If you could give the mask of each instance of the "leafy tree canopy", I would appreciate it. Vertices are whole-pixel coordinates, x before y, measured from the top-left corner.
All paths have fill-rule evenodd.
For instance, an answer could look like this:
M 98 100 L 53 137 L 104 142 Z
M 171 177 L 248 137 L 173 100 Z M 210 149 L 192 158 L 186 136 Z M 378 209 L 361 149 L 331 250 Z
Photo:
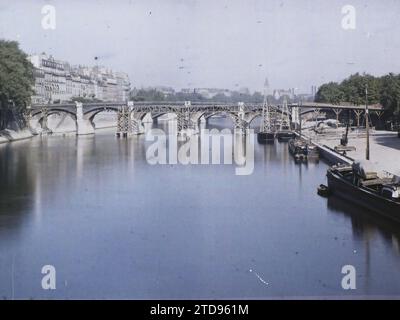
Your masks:
M 0 129 L 4 129 L 6 127 L 10 117 L 10 111 L 13 115 L 18 114 L 30 103 L 30 99 L 33 94 L 34 76 L 34 69 L 32 64 L 28 61 L 27 56 L 19 47 L 18 42 L 12 41 L 0 40 Z
M 393 114 L 400 114 L 400 75 L 397 75 L 390 73 L 381 77 L 377 77 L 367 74 L 363 74 L 355 73 L 340 83 L 332 82 L 320 86 L 315 98 L 315 102 L 324 102 L 337 104 L 345 102 L 349 102 L 356 105 L 364 105 L 366 96 L 365 92 L 366 86 L 368 91 L 368 104 L 372 104 L 381 103 L 387 111 Z

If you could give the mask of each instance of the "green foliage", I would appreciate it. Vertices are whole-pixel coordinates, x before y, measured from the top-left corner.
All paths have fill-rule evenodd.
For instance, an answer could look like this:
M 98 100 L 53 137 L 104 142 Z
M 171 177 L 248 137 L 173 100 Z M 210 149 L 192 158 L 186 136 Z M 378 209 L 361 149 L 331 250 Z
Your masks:
M 73 97 L 72 99 L 67 102 L 74 102 L 89 103 L 100 102 L 102 101 L 98 99 L 93 97 L 88 98 L 84 97 Z M 60 103 L 59 99 L 58 102 L 56 101 L 53 102 L 55 103 Z
M 381 82 L 381 94 L 380 101 L 383 106 L 387 109 L 392 111 L 395 115 L 400 116 L 400 75 L 395 75 L 391 73 L 390 74 L 383 76 Z
M 18 43 L 14 41 L 10 41 L 0 40 L 0 130 L 5 128 L 10 120 L 10 114 L 17 118 L 30 102 L 30 99 L 33 94 L 34 76 L 34 69 L 32 64 L 27 59 L 26 55 L 19 47 Z
M 325 102 L 329 103 L 338 104 L 344 99 L 344 93 L 339 84 L 338 84 L 334 82 L 330 82 L 330 83 L 322 85 L 319 89 L 317 93 L 315 98 L 317 102 Z
M 135 93 L 131 93 L 131 100 L 136 101 L 161 101 L 165 100 L 165 97 L 163 93 L 155 89 L 146 90 L 142 89 L 140 89 Z
M 356 73 L 343 81 L 340 85 L 344 93 L 344 97 L 345 101 L 350 102 L 356 105 L 365 105 L 365 91 L 367 85 L 368 91 L 368 104 L 372 104 L 379 103 L 380 93 L 380 79 L 367 74 L 360 75 Z
M 254 92 L 253 94 L 247 93 L 242 93 L 234 91 L 228 96 L 223 93 L 219 93 L 215 95 L 211 98 L 207 98 L 200 94 L 196 92 L 176 92 L 172 94 L 166 95 L 156 89 L 141 89 L 137 90 L 133 90 L 130 95 L 130 100 L 137 101 L 183 101 L 202 102 L 211 101 L 215 102 L 236 103 L 240 102 L 255 103 L 263 103 L 263 95 L 259 92 Z
M 317 92 L 315 99 L 316 102 L 322 102 L 338 104 L 345 102 L 348 102 L 357 105 L 364 105 L 366 96 L 365 93 L 366 85 L 368 90 L 368 104 L 372 104 L 381 103 L 385 109 L 390 114 L 400 114 L 400 75 L 390 74 L 380 77 L 375 77 L 368 74 L 361 74 L 356 73 L 339 83 L 332 82 L 322 85 Z

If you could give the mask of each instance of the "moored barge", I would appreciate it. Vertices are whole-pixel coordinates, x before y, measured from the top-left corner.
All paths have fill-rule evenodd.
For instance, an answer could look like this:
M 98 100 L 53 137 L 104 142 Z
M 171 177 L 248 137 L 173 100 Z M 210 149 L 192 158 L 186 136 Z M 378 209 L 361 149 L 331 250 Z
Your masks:
M 275 133 L 272 131 L 265 131 L 261 132 L 258 132 L 257 135 L 257 141 L 262 144 L 270 143 L 274 143 L 275 137 Z
M 296 136 L 294 132 L 290 130 L 279 130 L 276 135 L 278 140 L 278 141 L 283 142 L 289 141 L 289 140 L 294 138 Z
M 335 195 L 352 202 L 360 206 L 398 222 L 400 222 L 400 178 L 387 173 L 379 175 L 374 171 L 367 171 L 359 162 L 352 165 L 336 165 L 329 168 L 327 172 L 327 177 L 329 193 Z
M 318 149 L 314 144 L 310 143 L 309 143 L 305 140 L 301 138 L 292 138 L 294 139 L 290 139 L 288 143 L 288 147 L 290 152 L 296 160 L 306 160 L 311 159 L 318 160 L 319 158 L 319 154 Z
M 295 139 L 290 139 L 288 143 L 289 152 L 292 154 L 296 161 L 300 161 L 308 159 L 307 158 L 307 144 L 304 140 L 297 138 L 293 138 Z

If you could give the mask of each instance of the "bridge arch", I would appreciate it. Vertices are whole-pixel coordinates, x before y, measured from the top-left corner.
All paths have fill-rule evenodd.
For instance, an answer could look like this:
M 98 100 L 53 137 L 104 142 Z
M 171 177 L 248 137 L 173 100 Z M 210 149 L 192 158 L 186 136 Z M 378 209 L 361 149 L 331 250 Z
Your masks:
M 60 108 L 52 108 L 47 112 L 47 116 L 54 114 L 68 114 L 72 119 L 76 120 L 76 113 L 69 110 L 64 109 Z M 34 110 L 36 111 L 32 111 L 31 115 L 32 117 L 36 117 L 37 115 L 41 115 L 40 119 L 41 118 L 43 117 L 42 110 Z
M 120 108 L 111 106 L 110 107 L 106 106 L 102 106 L 97 108 L 89 110 L 90 111 L 83 112 L 83 115 L 92 122 L 94 121 L 95 116 L 102 112 L 114 112 L 117 114 Z
M 41 130 L 49 130 L 51 131 L 48 127 L 47 121 L 50 116 L 55 115 L 67 116 L 72 120 L 75 125 L 75 129 L 76 127 L 76 114 L 73 112 L 60 108 L 53 108 L 44 113 L 43 114 L 42 110 L 38 110 L 31 113 L 31 116 L 29 122 L 29 126 L 33 128 L 33 129 L 37 129 L 39 125 Z M 61 120 L 63 122 L 65 118 Z M 45 119 L 46 117 L 46 121 L 44 121 Z
M 247 123 L 248 121 L 248 126 L 250 127 L 252 122 L 257 118 L 262 117 L 262 113 L 260 110 L 259 112 L 255 112 L 251 115 L 248 118 Z
M 173 114 L 177 115 L 176 114 L 175 112 L 159 112 L 161 113 L 152 114 L 153 121 L 155 119 L 157 119 L 162 116 L 165 115 L 169 114 Z
M 201 121 L 200 120 L 203 116 L 206 120 L 216 115 L 227 115 L 232 121 L 233 125 L 235 125 L 237 116 L 235 113 L 227 111 L 219 111 L 211 112 L 203 111 L 205 112 L 200 112 L 197 118 L 197 121 Z

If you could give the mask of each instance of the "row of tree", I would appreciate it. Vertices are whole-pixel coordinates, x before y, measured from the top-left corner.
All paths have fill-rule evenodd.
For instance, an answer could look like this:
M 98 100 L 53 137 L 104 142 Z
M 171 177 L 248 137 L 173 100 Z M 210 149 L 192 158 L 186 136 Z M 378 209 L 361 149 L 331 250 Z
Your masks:
M 396 74 L 390 73 L 381 77 L 377 77 L 367 74 L 361 74 L 357 73 L 352 75 L 340 83 L 332 82 L 320 86 L 315 98 L 315 102 L 324 102 L 338 104 L 345 102 L 348 102 L 357 105 L 365 105 L 366 101 L 366 87 L 368 104 L 373 104 L 380 103 L 385 109 L 387 115 L 391 115 L 400 116 L 400 74 Z
M 23 126 L 23 121 L 22 112 L 30 102 L 31 97 L 33 93 L 34 77 L 34 69 L 32 64 L 28 61 L 27 56 L 19 47 L 18 43 L 14 41 L 10 41 L 0 40 L 0 130 L 5 129 L 11 123 Z
M 228 95 L 221 93 L 216 94 L 212 98 L 208 98 L 199 93 L 195 92 L 177 92 L 166 94 L 154 88 L 148 89 L 137 89 L 132 90 L 130 97 L 132 101 L 181 101 L 204 102 L 208 101 L 219 102 L 231 103 L 244 102 L 262 102 L 263 98 L 262 94 L 258 92 L 254 92 L 253 94 L 248 93 L 244 93 L 233 91 Z
M 253 93 L 248 92 L 230 91 L 228 96 L 223 93 L 219 93 L 209 98 L 206 97 L 199 93 L 194 91 L 189 93 L 187 92 L 177 92 L 165 94 L 162 92 L 154 88 L 148 89 L 133 89 L 130 94 L 130 100 L 135 101 L 181 101 L 204 102 L 208 101 L 226 103 L 236 103 L 240 102 L 249 103 L 261 103 L 264 101 L 264 97 L 262 93 L 257 91 Z M 297 102 L 304 99 L 297 96 L 291 97 L 284 95 L 277 97 L 268 94 L 268 102 L 272 104 L 281 104 L 285 97 L 288 102 Z

